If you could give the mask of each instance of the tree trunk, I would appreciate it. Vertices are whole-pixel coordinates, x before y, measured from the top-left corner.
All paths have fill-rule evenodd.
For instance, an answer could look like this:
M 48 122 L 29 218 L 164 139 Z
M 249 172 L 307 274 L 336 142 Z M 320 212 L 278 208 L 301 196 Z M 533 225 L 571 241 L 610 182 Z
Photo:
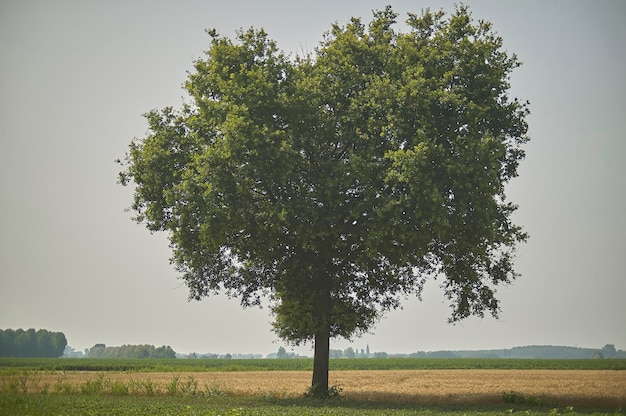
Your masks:
M 313 374 L 311 388 L 310 392 L 311 396 L 319 398 L 324 398 L 328 397 L 329 387 L 329 358 L 330 336 L 328 330 L 325 330 L 315 335 Z
M 317 323 L 317 327 L 314 342 L 314 359 L 312 383 L 310 393 L 311 396 L 319 398 L 327 398 L 329 395 L 329 383 L 328 379 L 329 367 L 330 327 L 331 297 L 330 291 L 322 285 L 318 293 L 315 311 Z

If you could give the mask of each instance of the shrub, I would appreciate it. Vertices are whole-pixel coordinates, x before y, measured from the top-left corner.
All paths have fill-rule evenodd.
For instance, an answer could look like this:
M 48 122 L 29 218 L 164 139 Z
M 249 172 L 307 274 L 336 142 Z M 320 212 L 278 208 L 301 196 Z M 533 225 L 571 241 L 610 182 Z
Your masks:
M 522 393 L 512 391 L 506 392 L 506 391 L 502 393 L 502 398 L 504 403 L 511 404 L 518 404 L 537 405 L 541 404 L 541 400 L 538 397 L 530 395 L 526 395 Z

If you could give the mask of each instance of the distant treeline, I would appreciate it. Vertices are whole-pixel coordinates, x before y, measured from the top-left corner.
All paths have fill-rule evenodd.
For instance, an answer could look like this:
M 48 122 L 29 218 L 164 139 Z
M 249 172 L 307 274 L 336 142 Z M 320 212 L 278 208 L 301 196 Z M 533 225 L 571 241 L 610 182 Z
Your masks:
M 88 358 L 175 358 L 176 354 L 169 345 L 156 348 L 152 345 L 125 345 L 114 347 L 108 347 L 104 344 L 97 344 L 89 350 Z
M 67 344 L 67 340 L 65 336 L 62 332 L 53 332 L 43 329 L 36 330 L 31 328 L 27 330 L 20 329 L 14 330 L 12 329 L 0 330 L 0 357 L 61 357 Z
M 532 359 L 577 359 L 626 358 L 626 351 L 621 350 L 617 350 L 613 344 L 607 344 L 603 347 L 598 349 L 563 346 L 528 346 L 516 347 L 508 349 L 483 350 L 419 352 L 410 354 L 405 354 L 393 355 L 396 357 L 402 356 L 412 358 L 509 358 Z
M 388 354 L 385 352 L 377 352 L 371 353 L 368 345 L 366 349 L 353 349 L 351 346 L 344 350 L 330 349 L 330 358 L 387 358 Z

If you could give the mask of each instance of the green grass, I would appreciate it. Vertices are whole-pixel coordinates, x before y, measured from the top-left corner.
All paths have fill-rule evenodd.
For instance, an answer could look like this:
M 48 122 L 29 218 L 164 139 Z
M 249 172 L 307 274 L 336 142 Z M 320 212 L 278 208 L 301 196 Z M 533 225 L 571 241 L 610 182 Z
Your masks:
M 370 415 L 383 416 L 416 415 L 483 416 L 517 414 L 521 416 L 534 415 L 558 415 L 562 414 L 575 415 L 580 414 L 617 415 L 621 414 L 619 410 L 609 413 L 579 412 L 570 408 L 552 408 L 529 405 L 512 407 L 508 405 L 461 406 L 457 405 L 427 405 L 400 403 L 370 402 L 365 403 L 343 399 L 324 401 L 303 398 L 287 399 L 260 397 L 202 397 L 198 396 L 186 397 L 160 396 L 153 397 L 139 396 L 58 395 L 39 395 L 1 394 L 0 399 L 0 415 L 118 415 L 210 415 L 233 416 L 256 415 L 310 416 L 325 415 Z
M 0 358 L 0 375 L 21 370 L 56 371 L 118 371 L 141 372 L 196 372 L 221 371 L 312 371 L 313 359 L 249 359 L 241 360 L 211 359 L 80 359 L 20 358 Z M 330 370 L 396 370 L 419 369 L 546 369 L 563 370 L 626 370 L 626 359 L 590 360 L 575 359 L 559 360 L 533 359 L 435 359 L 413 358 L 373 358 L 371 359 L 334 359 L 330 361 Z

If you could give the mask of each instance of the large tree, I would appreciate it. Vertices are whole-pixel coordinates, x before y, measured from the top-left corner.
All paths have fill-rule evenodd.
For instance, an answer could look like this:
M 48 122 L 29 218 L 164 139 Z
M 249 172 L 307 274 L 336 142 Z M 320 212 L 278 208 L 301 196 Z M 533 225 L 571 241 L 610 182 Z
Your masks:
M 390 7 L 376 12 L 368 26 L 355 17 L 344 26 L 334 24 L 313 54 L 292 58 L 281 52 L 263 30 L 239 31 L 235 41 L 209 30 L 211 44 L 185 85 L 191 99 L 178 110 L 170 108 L 148 112 L 149 133 L 131 144 L 120 177 L 121 184 L 135 183 L 133 210 L 150 231 L 168 231 L 173 253 L 172 261 L 190 290 L 190 298 L 198 299 L 220 292 L 239 298 L 243 306 L 258 305 L 265 296 L 270 298 L 276 334 L 289 342 L 314 342 L 313 394 L 322 396 L 328 393 L 329 339 L 336 337 L 352 337 L 371 329 L 384 312 L 399 307 L 399 300 L 410 293 L 419 296 L 428 278 L 439 279 L 452 308 L 451 322 L 487 312 L 497 317 L 496 286 L 514 280 L 513 259 L 515 245 L 528 237 L 510 218 L 516 207 L 505 198 L 505 184 L 515 176 L 524 153 L 521 147 L 527 140 L 527 104 L 508 97 L 510 72 L 520 64 L 515 56 L 504 52 L 502 39 L 493 33 L 490 22 L 474 21 L 466 7 L 460 6 L 450 13 L 423 11 L 420 15 L 408 14 L 406 34 L 393 29 L 397 16 Z

